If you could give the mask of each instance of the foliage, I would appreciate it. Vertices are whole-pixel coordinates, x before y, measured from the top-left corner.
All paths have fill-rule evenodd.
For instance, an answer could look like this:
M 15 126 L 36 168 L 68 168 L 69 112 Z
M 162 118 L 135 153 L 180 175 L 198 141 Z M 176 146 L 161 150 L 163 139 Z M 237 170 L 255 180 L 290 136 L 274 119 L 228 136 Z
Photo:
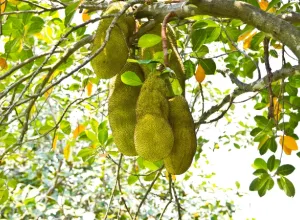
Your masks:
M 245 1 L 191 1 L 185 4 L 136 0 L 128 1 L 125 7 L 132 7 L 139 31 L 131 39 L 133 48 L 148 48 L 165 41 L 164 37 L 146 33 L 145 18 L 158 23 L 168 22 L 174 28 L 179 53 L 185 68 L 186 82 L 185 94 L 189 101 L 196 127 L 198 144 L 193 164 L 189 171 L 177 178 L 166 173 L 161 161 L 149 162 L 140 157 L 125 157 L 117 151 L 107 118 L 108 80 L 100 80 L 94 73 L 89 62 L 104 49 L 91 50 L 93 35 L 100 20 L 105 19 L 102 13 L 107 7 L 108 2 L 66 0 L 56 1 L 1 0 L 0 15 L 0 171 L 0 217 L 13 219 L 34 218 L 98 218 L 144 218 L 154 217 L 210 219 L 230 218 L 235 209 L 233 202 L 226 199 L 211 200 L 205 193 L 222 191 L 209 180 L 214 175 L 203 171 L 200 164 L 207 160 L 205 156 L 209 139 L 203 131 L 207 124 L 216 126 L 213 122 L 224 121 L 230 123 L 235 112 L 235 106 L 245 102 L 255 102 L 251 117 L 239 122 L 237 133 L 227 132 L 219 137 L 220 142 L 215 144 L 214 150 L 226 144 L 234 148 L 249 147 L 254 143 L 242 141 L 249 133 L 258 147 L 258 153 L 262 156 L 255 159 L 253 164 L 255 177 L 248 188 L 263 196 L 276 185 L 290 197 L 295 195 L 295 187 L 287 177 L 297 168 L 290 164 L 282 164 L 282 157 L 294 156 L 293 151 L 298 151 L 296 130 L 300 119 L 300 99 L 297 92 L 300 87 L 299 64 L 300 53 L 299 6 L 296 1 L 283 2 L 278 0 L 266 1 L 249 0 Z M 161 52 L 157 53 L 150 59 L 135 57 L 129 61 L 152 67 L 163 66 L 162 73 L 172 76 L 174 71 L 167 66 L 168 48 L 162 48 Z M 133 86 L 142 84 L 133 72 L 129 71 L 122 75 L 122 82 Z M 231 79 L 231 89 L 224 91 L 216 86 L 219 79 Z M 171 86 L 177 95 L 185 91 L 175 79 Z M 241 102 L 236 99 L 244 93 L 250 93 L 250 98 Z M 105 36 L 110 37 L 108 30 Z

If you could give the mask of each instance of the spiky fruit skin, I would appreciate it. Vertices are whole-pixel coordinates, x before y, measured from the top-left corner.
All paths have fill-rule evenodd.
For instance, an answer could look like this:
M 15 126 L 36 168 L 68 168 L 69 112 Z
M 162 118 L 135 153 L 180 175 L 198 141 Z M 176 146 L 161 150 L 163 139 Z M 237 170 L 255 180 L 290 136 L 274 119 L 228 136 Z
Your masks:
M 172 130 L 168 122 L 164 118 L 156 116 L 157 115 L 146 114 L 142 119 L 137 122 L 135 133 L 135 144 L 138 155 L 149 161 L 157 161 L 162 159 L 168 156 L 173 148 L 174 138 Z
M 169 106 L 170 110 L 169 117 L 169 121 L 173 131 L 174 137 L 174 145 L 172 150 L 169 156 L 164 159 L 164 163 L 166 168 L 168 172 L 174 175 L 178 175 L 183 173 L 187 171 L 191 164 L 196 151 L 197 144 L 197 140 L 195 131 L 194 122 L 191 114 L 189 110 L 189 106 L 184 97 L 180 96 L 177 96 L 169 100 Z
M 141 87 L 139 86 L 131 86 L 124 84 L 121 80 L 121 76 L 124 72 L 129 71 L 135 72 L 140 78 L 143 82 L 143 74 L 142 70 L 138 64 L 134 63 L 127 63 L 121 71 L 115 76 L 110 84 L 110 95 L 108 105 L 108 115 L 109 121 L 114 139 L 115 144 L 120 152 L 127 156 L 136 156 L 137 154 L 134 144 L 134 134 L 136 122 L 136 105 L 139 95 Z
M 142 87 L 137 106 L 136 113 L 138 119 L 142 118 L 144 115 L 149 114 L 155 115 L 159 117 L 162 117 L 167 120 L 168 118 L 169 110 L 168 101 L 166 97 L 167 92 L 167 88 L 165 83 L 163 79 L 162 80 L 159 76 L 152 74 L 151 74 L 144 83 Z
M 138 155 L 149 161 L 156 161 L 161 160 L 167 156 L 171 151 L 173 146 L 174 138 L 172 130 L 168 120 L 169 111 L 168 102 L 166 97 L 167 89 L 163 79 L 156 75 L 152 74 L 147 78 L 142 87 L 139 98 L 137 104 L 136 115 L 137 113 L 137 122 L 134 135 L 134 141 L 136 150 Z
M 91 61 L 91 65 L 95 73 L 99 78 L 103 79 L 107 79 L 111 78 L 121 71 L 126 63 L 129 53 L 129 46 L 128 44 L 130 36 L 132 36 L 135 26 L 135 21 L 132 16 L 128 16 L 125 14 L 118 19 L 118 21 L 111 31 L 110 37 L 104 49 Z M 95 37 L 92 47 L 92 53 L 96 52 L 101 46 L 105 40 L 106 32 L 112 21 L 113 17 L 111 18 L 106 18 L 100 21 Z M 126 3 L 124 2 L 114 2 L 116 3 L 111 3 L 103 15 L 107 15 L 114 14 L 120 11 Z
M 185 87 L 185 80 L 186 78 L 183 64 L 177 49 L 176 37 L 174 31 L 170 25 L 169 24 L 167 28 L 168 46 L 168 50 L 171 49 L 172 51 L 169 57 L 169 63 L 170 67 L 175 73 L 179 81 L 183 91 L 184 91 Z M 147 60 L 153 59 L 154 54 L 157 52 L 163 52 L 162 43 L 158 43 L 152 47 L 146 48 L 141 48 L 140 53 L 140 59 Z M 157 72 L 155 68 L 157 64 L 153 63 L 155 64 L 147 64 L 141 65 L 146 76 L 154 72 Z M 146 33 L 149 34 L 153 34 L 161 36 L 161 30 L 162 26 L 160 23 Z

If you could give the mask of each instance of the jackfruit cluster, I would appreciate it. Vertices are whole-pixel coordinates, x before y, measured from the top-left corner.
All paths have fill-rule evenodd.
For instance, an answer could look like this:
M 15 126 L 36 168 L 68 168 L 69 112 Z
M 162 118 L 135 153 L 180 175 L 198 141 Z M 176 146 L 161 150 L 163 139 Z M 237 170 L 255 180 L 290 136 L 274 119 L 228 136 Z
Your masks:
M 119 151 L 125 155 L 130 156 L 140 156 L 149 161 L 153 161 L 163 160 L 167 171 L 172 174 L 182 174 L 190 167 L 196 150 L 196 138 L 193 120 L 188 105 L 183 96 L 177 96 L 170 98 L 170 95 L 169 76 L 161 75 L 160 71 L 156 69 L 156 63 L 144 65 L 127 61 L 131 50 L 129 44 L 129 39 L 133 34 L 135 27 L 135 21 L 133 17 L 123 14 L 119 19 L 113 29 L 103 51 L 92 60 L 91 64 L 97 76 L 102 79 L 112 78 L 110 83 L 108 107 L 108 117 L 115 143 Z M 167 30 L 168 42 L 168 47 L 171 52 L 169 56 L 170 68 L 176 73 L 176 77 L 180 82 L 182 89 L 184 89 L 185 77 L 183 65 L 177 50 L 176 39 L 173 31 L 169 25 Z M 95 52 L 105 41 L 106 32 L 114 17 L 102 19 L 99 25 L 92 48 L 92 52 Z M 142 48 L 138 53 L 140 60 L 150 60 L 158 52 L 162 52 L 162 48 L 161 43 L 149 48 Z M 133 86 L 127 85 L 122 82 L 122 74 L 128 71 L 134 72 L 144 84 L 141 86 Z M 124 7 L 125 2 L 111 3 L 103 15 L 109 15 L 117 13 Z M 154 34 L 161 35 L 161 24 L 158 24 L 146 34 Z
M 135 21 L 134 17 L 123 14 L 118 20 L 111 32 L 108 40 L 103 50 L 91 61 L 91 65 L 95 73 L 99 78 L 103 79 L 107 79 L 111 78 L 120 72 L 125 65 L 129 55 L 129 39 L 133 34 L 135 27 Z M 93 44 L 91 49 L 93 53 L 97 51 L 102 45 L 106 40 L 106 32 L 113 20 L 113 17 L 109 17 L 101 20 L 97 30 Z M 115 14 L 119 12 L 124 6 L 127 2 L 115 2 L 110 4 L 106 11 L 103 14 L 103 16 Z

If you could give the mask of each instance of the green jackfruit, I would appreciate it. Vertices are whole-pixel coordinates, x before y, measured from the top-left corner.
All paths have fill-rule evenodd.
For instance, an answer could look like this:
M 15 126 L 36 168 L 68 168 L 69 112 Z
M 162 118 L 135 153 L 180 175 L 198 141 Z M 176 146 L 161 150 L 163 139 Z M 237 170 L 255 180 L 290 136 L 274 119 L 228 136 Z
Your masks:
M 143 82 L 143 74 L 142 70 L 138 64 L 134 63 L 127 63 L 121 71 L 115 76 L 110 84 L 110 95 L 108 105 L 108 116 L 114 139 L 115 144 L 121 153 L 128 156 L 133 156 L 137 155 L 134 144 L 134 133 L 136 122 L 136 104 L 140 91 L 140 86 L 131 86 L 124 84 L 121 80 L 121 76 L 124 72 L 129 71 L 135 72 Z
M 144 115 L 149 114 L 155 115 L 159 117 L 162 117 L 167 120 L 168 118 L 169 110 L 168 101 L 166 97 L 167 92 L 167 88 L 165 83 L 163 79 L 162 80 L 159 76 L 152 74 L 146 79 L 146 80 L 143 85 L 141 91 L 138 101 L 136 112 L 137 117 L 138 119 L 143 117 Z
M 164 163 L 166 168 L 168 172 L 174 175 L 178 175 L 183 173 L 187 171 L 191 164 L 196 151 L 197 144 L 197 140 L 195 131 L 194 122 L 191 113 L 190 113 L 188 104 L 183 96 L 177 96 L 169 100 L 170 112 L 169 117 L 169 121 L 173 131 L 174 137 L 174 145 L 172 150 L 169 156 L 164 159 Z
M 166 96 L 167 91 L 166 86 L 163 79 L 156 75 L 152 74 L 148 76 L 141 89 L 140 95 L 137 104 L 136 114 L 137 116 L 137 122 L 134 135 L 134 141 L 136 150 L 139 156 L 151 161 L 157 161 L 162 159 L 166 157 L 171 152 L 173 145 L 174 140 L 173 133 L 168 121 L 169 109 L 168 102 Z
M 171 49 L 172 51 L 169 57 L 169 66 L 175 73 L 178 79 L 183 90 L 184 92 L 185 86 L 185 75 L 184 66 L 181 59 L 177 49 L 177 46 L 175 33 L 173 29 L 169 24 L 167 28 L 168 46 L 168 50 Z M 163 52 L 162 43 L 158 43 L 152 47 L 146 48 L 141 48 L 140 53 L 140 59 L 145 60 L 149 60 L 153 59 L 154 54 L 158 52 Z M 155 70 L 156 64 L 154 63 L 150 64 L 147 64 L 141 65 L 146 76 L 151 73 L 156 72 L 158 72 Z M 145 34 L 153 34 L 161 36 L 161 30 L 162 26 L 160 23 Z
M 150 161 L 157 161 L 162 159 L 168 156 L 172 150 L 174 139 L 173 133 L 171 128 L 168 122 L 164 118 L 149 114 L 147 114 L 140 120 L 138 120 L 135 131 L 135 144 L 138 155 Z
M 118 20 L 111 32 L 110 37 L 105 47 L 91 62 L 92 67 L 95 73 L 99 78 L 103 79 L 107 79 L 112 77 L 119 73 L 126 63 L 129 53 L 129 47 L 128 43 L 129 39 L 133 34 L 135 26 L 135 22 L 134 17 L 123 14 Z M 113 16 L 112 18 L 106 18 L 100 21 L 92 47 L 92 52 L 94 52 L 100 48 L 105 39 L 106 31 L 113 20 Z M 110 4 L 106 11 L 102 14 L 107 15 L 114 14 L 118 12 L 123 8 L 126 3 L 124 2 L 117 2 Z

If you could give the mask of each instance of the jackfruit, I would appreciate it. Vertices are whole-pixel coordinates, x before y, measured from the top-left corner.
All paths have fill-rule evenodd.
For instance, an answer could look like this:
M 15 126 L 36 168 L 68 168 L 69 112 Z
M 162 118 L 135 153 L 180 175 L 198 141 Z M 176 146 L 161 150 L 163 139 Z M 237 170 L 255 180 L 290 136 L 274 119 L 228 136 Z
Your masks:
M 168 156 L 173 148 L 174 138 L 172 130 L 168 122 L 164 118 L 156 116 L 157 115 L 146 114 L 143 118 L 139 120 L 136 126 L 134 139 L 136 148 L 138 155 L 150 161 L 157 161 L 162 159 Z
M 136 105 L 140 91 L 141 87 L 139 86 L 131 86 L 124 84 L 121 80 L 121 76 L 124 72 L 129 71 L 135 72 L 143 82 L 143 72 L 138 63 L 127 63 L 124 67 L 113 79 L 110 84 L 110 93 L 108 105 L 108 117 L 115 143 L 119 151 L 125 155 L 129 156 L 133 156 L 137 155 L 134 144 L 134 133 L 136 122 Z
M 185 80 L 186 78 L 183 64 L 177 49 L 177 46 L 175 33 L 171 25 L 168 25 L 167 28 L 168 46 L 168 50 L 171 49 L 172 51 L 169 57 L 169 67 L 175 72 L 176 76 L 179 81 L 183 91 L 184 91 L 185 87 Z M 154 47 L 145 48 L 141 48 L 139 52 L 140 52 L 140 59 L 145 60 L 149 60 L 153 59 L 154 54 L 158 52 L 163 52 L 162 43 L 160 43 L 153 46 Z M 155 66 L 156 68 L 156 63 L 152 63 L 148 64 L 144 64 L 142 65 L 141 66 L 146 76 L 150 74 L 150 73 L 154 73 L 157 72 Z M 161 36 L 161 30 L 162 26 L 163 25 L 159 24 L 153 28 L 145 34 L 153 34 Z
M 169 156 L 164 159 L 164 163 L 166 168 L 168 172 L 174 175 L 178 175 L 183 173 L 187 171 L 191 164 L 196 151 L 197 144 L 197 140 L 195 130 L 194 122 L 191 114 L 189 108 L 188 104 L 183 96 L 176 96 L 169 100 L 170 113 L 169 114 L 169 121 L 173 131 L 174 137 L 174 145 L 172 150 Z
M 151 74 L 146 80 L 143 85 L 141 91 L 138 101 L 136 112 L 137 117 L 138 119 L 143 117 L 144 115 L 149 114 L 155 115 L 159 117 L 163 117 L 164 119 L 168 120 L 169 109 L 167 97 L 166 99 L 167 90 L 168 91 L 165 83 L 163 79 L 162 79 L 157 75 Z
M 136 112 L 137 118 L 137 122 L 134 134 L 134 141 L 136 150 L 138 155 L 150 161 L 156 161 L 161 160 L 167 156 L 171 151 L 173 146 L 174 138 L 172 130 L 170 125 L 168 121 L 169 109 L 168 102 L 166 96 L 167 91 L 165 83 L 163 79 L 156 75 L 152 74 L 148 76 L 142 87 L 139 98 L 137 102 L 137 107 Z
M 124 13 L 118 20 L 116 24 L 113 28 L 111 32 L 110 37 L 105 47 L 91 62 L 92 67 L 95 73 L 99 78 L 104 79 L 112 78 L 114 76 L 119 73 L 126 63 L 130 51 L 129 48 L 129 39 L 133 34 L 135 26 L 135 20 L 133 16 L 128 16 Z M 105 40 L 106 32 L 114 17 L 110 18 L 106 18 L 100 21 L 95 37 L 92 47 L 92 52 L 94 52 L 100 48 L 102 44 Z M 110 4 L 106 11 L 102 14 L 107 15 L 118 13 L 124 6 L 127 2 L 115 2 Z

